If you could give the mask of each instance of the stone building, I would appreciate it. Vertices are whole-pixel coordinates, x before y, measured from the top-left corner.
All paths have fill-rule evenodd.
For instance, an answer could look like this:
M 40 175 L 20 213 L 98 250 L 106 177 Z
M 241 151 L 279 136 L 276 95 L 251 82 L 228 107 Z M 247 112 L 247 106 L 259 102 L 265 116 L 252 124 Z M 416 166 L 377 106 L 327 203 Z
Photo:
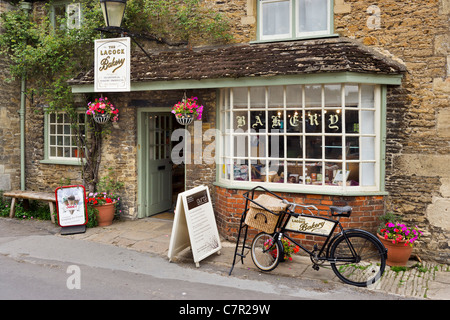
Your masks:
M 119 179 L 126 184 L 121 194 L 124 201 L 123 219 L 135 219 L 149 216 L 173 207 L 173 196 L 180 190 L 208 184 L 212 195 L 220 235 L 234 240 L 244 206 L 243 193 L 259 184 L 299 203 L 315 204 L 322 214 L 326 214 L 330 205 L 352 205 L 354 214 L 344 225 L 374 231 L 379 224 L 378 217 L 389 210 L 401 214 L 406 222 L 419 225 L 425 234 L 414 250 L 422 258 L 449 262 L 449 241 L 450 175 L 445 167 L 449 159 L 450 91 L 450 35 L 449 31 L 450 1 L 395 1 L 317 0 L 233 0 L 219 1 L 205 0 L 205 4 L 225 14 L 231 21 L 234 43 L 216 47 L 202 46 L 178 49 L 158 48 L 148 49 L 151 59 L 137 51 L 133 53 L 131 67 L 131 93 L 105 93 L 120 109 L 120 120 L 104 146 L 103 168 L 113 167 Z M 64 118 L 59 122 L 44 112 L 33 113 L 28 100 L 26 115 L 25 171 L 27 189 L 51 191 L 65 179 L 80 182 L 80 170 L 71 152 L 52 140 L 52 128 L 64 130 Z M 15 82 L 1 87 L 0 117 L 3 143 L 0 148 L 0 187 L 18 188 L 20 184 L 20 125 L 19 109 L 20 83 Z M 205 109 L 203 120 L 187 126 L 190 151 L 184 164 L 172 164 L 169 152 L 175 147 L 189 148 L 175 133 L 178 128 L 170 108 L 185 95 L 196 96 Z M 94 71 L 72 78 L 71 84 L 82 105 L 87 97 L 94 94 Z M 3 78 L 6 71 L 2 67 L 0 74 Z

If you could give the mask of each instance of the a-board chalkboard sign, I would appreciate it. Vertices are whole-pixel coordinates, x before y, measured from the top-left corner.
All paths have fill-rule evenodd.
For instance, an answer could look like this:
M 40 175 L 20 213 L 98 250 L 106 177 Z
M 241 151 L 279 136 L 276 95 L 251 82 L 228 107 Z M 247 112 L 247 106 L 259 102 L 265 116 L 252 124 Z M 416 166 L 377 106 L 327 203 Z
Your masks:
M 194 257 L 194 261 L 198 268 L 200 261 L 214 253 L 220 253 L 221 245 L 211 201 L 210 197 L 209 190 L 206 186 L 201 186 L 179 194 L 177 200 L 174 222 L 169 247 L 168 257 L 170 262 L 181 251 L 190 246 Z

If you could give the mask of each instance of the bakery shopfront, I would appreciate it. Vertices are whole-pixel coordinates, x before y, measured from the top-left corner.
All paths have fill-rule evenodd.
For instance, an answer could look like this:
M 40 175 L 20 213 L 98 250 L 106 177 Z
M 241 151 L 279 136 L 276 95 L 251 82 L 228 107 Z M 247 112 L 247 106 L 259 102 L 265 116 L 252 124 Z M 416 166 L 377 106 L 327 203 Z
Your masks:
M 321 213 L 326 214 L 330 205 L 351 205 L 354 210 L 347 227 L 358 227 L 373 231 L 378 224 L 378 216 L 384 214 L 385 204 L 384 180 L 387 96 L 391 87 L 401 85 L 404 66 L 348 38 L 331 38 L 326 39 L 260 44 L 244 44 L 189 50 L 164 51 L 152 54 L 152 60 L 135 54 L 131 63 L 131 93 L 109 94 L 122 105 L 121 115 L 125 122 L 133 126 L 136 155 L 129 155 L 136 163 L 137 196 L 126 194 L 128 207 L 133 208 L 131 218 L 146 216 L 139 213 L 145 195 L 140 189 L 145 169 L 150 161 L 141 155 L 143 136 L 147 134 L 142 129 L 143 118 L 153 111 L 167 114 L 184 92 L 189 96 L 196 96 L 205 107 L 203 123 L 187 126 L 191 147 L 186 149 L 193 153 L 185 165 L 184 181 L 186 190 L 201 184 L 210 186 L 218 228 L 222 236 L 233 239 L 236 235 L 244 205 L 243 192 L 259 185 L 281 194 L 293 202 L 317 205 Z M 72 80 L 73 93 L 93 94 L 93 73 L 88 73 Z M 203 150 L 198 161 L 198 139 Z

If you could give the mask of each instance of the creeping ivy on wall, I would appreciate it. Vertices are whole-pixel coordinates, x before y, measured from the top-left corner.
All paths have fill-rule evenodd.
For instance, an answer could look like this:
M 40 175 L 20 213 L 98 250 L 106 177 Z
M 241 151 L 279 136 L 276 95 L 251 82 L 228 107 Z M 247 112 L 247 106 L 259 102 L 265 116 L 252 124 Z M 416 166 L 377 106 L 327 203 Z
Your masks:
M 79 28 L 67 28 L 65 17 L 52 19 L 51 6 L 59 1 L 33 1 L 33 6 L 22 6 L 20 1 L 12 1 L 13 9 L 1 14 L 0 21 L 0 54 L 9 58 L 10 64 L 10 80 L 19 79 L 26 79 L 28 97 L 33 97 L 32 105 L 43 104 L 48 105 L 48 111 L 63 111 L 71 116 L 75 125 L 77 117 L 76 108 L 84 105 L 75 102 L 68 80 L 93 68 L 94 40 L 109 36 L 101 34 L 94 29 L 105 26 L 99 0 L 76 0 L 72 2 L 81 2 L 82 20 Z M 165 43 L 209 43 L 226 42 L 231 40 L 226 18 L 221 14 L 205 6 L 205 2 L 200 0 L 128 0 L 125 16 L 122 26 L 136 34 L 144 36 L 143 40 L 148 39 Z M 98 163 L 101 156 L 101 141 L 90 145 L 87 140 L 83 146 L 94 158 L 85 163 Z M 84 166 L 83 177 L 92 177 L 85 184 L 92 192 L 99 180 L 94 167 Z M 99 137 L 95 134 L 90 137 Z

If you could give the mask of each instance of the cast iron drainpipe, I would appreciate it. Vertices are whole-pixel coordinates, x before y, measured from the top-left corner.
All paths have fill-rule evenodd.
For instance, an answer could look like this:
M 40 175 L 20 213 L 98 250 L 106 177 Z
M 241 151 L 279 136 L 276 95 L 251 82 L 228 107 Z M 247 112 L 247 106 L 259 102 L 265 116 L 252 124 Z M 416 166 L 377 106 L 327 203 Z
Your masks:
M 25 93 L 26 87 L 26 76 L 24 73 L 21 78 L 21 86 L 20 109 L 19 113 L 20 117 L 20 133 L 21 131 L 20 140 L 20 148 L 21 152 L 20 156 L 21 184 L 21 190 L 25 190 L 25 123 L 26 97 Z M 23 1 L 21 4 L 21 8 L 29 13 L 32 8 L 32 3 Z

